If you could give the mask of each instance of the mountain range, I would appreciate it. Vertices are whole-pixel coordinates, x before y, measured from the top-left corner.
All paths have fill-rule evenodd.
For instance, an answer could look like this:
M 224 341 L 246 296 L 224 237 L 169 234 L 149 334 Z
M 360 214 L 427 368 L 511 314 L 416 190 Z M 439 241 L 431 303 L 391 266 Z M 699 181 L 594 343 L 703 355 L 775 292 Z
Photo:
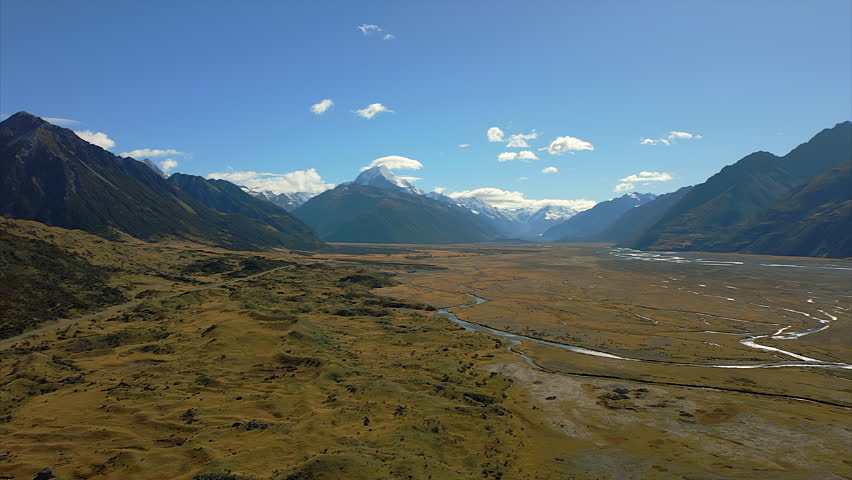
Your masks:
M 755 152 L 726 167 L 703 183 L 695 186 L 669 208 L 661 218 L 636 239 L 625 242 L 626 246 L 639 249 L 664 250 L 696 250 L 741 251 L 726 240 L 736 232 L 748 231 L 767 217 L 774 208 L 788 209 L 798 188 L 831 169 L 852 158 L 852 123 L 847 121 L 820 132 L 809 141 L 800 145 L 781 158 L 767 152 Z M 840 197 L 852 198 L 852 185 L 836 185 Z M 753 253 L 767 253 L 777 251 L 773 246 L 764 243 L 762 247 L 753 244 Z M 788 219 L 803 218 L 804 212 L 788 215 Z M 799 239 L 805 244 L 820 243 L 817 239 Z M 789 232 L 788 226 L 774 224 L 782 230 L 775 233 Z M 848 224 L 849 219 L 841 216 L 838 221 Z M 818 230 L 812 230 L 808 235 L 819 235 Z M 852 256 L 852 251 L 844 251 L 843 256 Z M 852 235 L 847 228 L 846 236 Z
M 364 169 L 356 179 L 319 194 L 256 191 L 224 181 L 183 174 L 165 175 L 153 161 L 119 157 L 78 137 L 73 131 L 56 126 L 22 111 L 0 123 L 0 216 L 83 230 L 112 239 L 127 235 L 150 241 L 174 239 L 185 240 L 232 249 L 257 250 L 273 248 L 316 249 L 328 242 L 437 244 L 485 242 L 507 240 L 610 242 L 637 249 L 693 250 L 838 257 L 852 257 L 852 122 L 844 122 L 824 130 L 782 157 L 757 151 L 726 167 L 703 183 L 661 195 L 633 192 L 600 203 L 585 211 L 557 205 L 514 209 L 498 208 L 474 197 L 446 196 L 437 192 L 426 193 L 381 165 Z
M 223 212 L 207 206 L 145 163 L 129 158 L 119 157 L 78 137 L 73 131 L 53 125 L 25 112 L 20 112 L 0 122 L 0 216 L 36 221 L 50 225 L 83 230 L 109 238 L 117 238 L 124 234 L 146 240 L 180 239 L 240 250 L 256 250 L 275 247 L 296 248 L 317 248 L 323 245 L 315 234 L 280 208 L 279 226 L 289 222 L 288 232 L 271 226 L 266 220 L 254 218 L 235 212 Z M 246 200 L 255 200 L 249 194 L 243 194 Z

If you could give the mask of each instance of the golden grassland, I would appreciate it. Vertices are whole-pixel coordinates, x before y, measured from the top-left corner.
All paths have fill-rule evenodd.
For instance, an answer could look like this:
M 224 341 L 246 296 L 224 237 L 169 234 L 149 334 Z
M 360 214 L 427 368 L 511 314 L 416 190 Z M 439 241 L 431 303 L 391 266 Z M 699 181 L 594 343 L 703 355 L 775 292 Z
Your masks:
M 143 303 L 125 311 L 69 325 L 0 346 L 0 476 L 30 480 L 41 468 L 52 467 L 58 478 L 246 479 L 659 478 L 844 478 L 852 476 L 846 457 L 850 445 L 849 376 L 837 371 L 795 368 L 731 370 L 663 365 L 598 358 L 526 341 L 512 350 L 497 337 L 466 331 L 431 309 L 470 303 L 469 292 L 490 302 L 455 310 L 460 318 L 502 329 L 634 357 L 697 362 L 779 360 L 776 356 L 689 329 L 775 328 L 765 314 L 726 301 L 687 293 L 672 281 L 753 289 L 753 299 L 771 290 L 775 305 L 797 310 L 793 292 L 772 290 L 757 276 L 690 279 L 683 271 L 642 271 L 607 259 L 592 247 L 378 247 L 371 253 L 300 256 L 282 252 L 233 252 L 179 243 L 107 242 L 100 238 L 26 222 L 2 226 L 57 244 L 97 264 L 115 267 L 112 284 Z M 848 342 L 820 333 L 794 341 L 797 353 L 848 362 Z M 163 292 L 183 291 L 255 273 L 256 267 L 284 267 L 266 275 L 162 300 Z M 828 332 L 842 330 L 849 320 L 841 316 Z M 515 352 L 524 352 L 537 366 L 530 365 Z

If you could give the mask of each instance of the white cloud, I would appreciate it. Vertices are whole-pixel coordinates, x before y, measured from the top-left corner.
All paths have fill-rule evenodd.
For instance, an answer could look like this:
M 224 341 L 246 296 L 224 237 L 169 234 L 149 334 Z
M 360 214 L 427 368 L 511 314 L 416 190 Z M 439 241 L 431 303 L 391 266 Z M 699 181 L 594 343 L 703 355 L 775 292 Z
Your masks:
M 335 103 L 330 99 L 326 98 L 318 103 L 311 106 L 311 111 L 315 114 L 320 115 L 327 111 Z
M 617 193 L 621 193 L 633 191 L 635 190 L 635 185 L 632 183 L 621 183 L 617 185 L 616 186 L 613 191 Z
M 557 173 L 559 172 L 558 168 L 553 166 L 543 168 L 541 172 L 544 174 Z
M 506 147 L 511 148 L 528 148 L 529 146 L 526 140 L 530 140 L 538 138 L 539 134 L 534 129 L 531 133 L 527 134 L 514 134 L 508 137 L 508 142 Z
M 362 171 L 381 165 L 382 165 L 391 170 L 399 169 L 416 170 L 423 168 L 423 164 L 419 161 L 402 156 L 393 155 L 379 158 L 374 160 L 369 164 L 359 169 Z
M 538 160 L 538 158 L 533 151 L 521 151 L 519 152 L 503 152 L 497 155 L 497 160 L 502 163 L 503 162 L 515 160 L 527 161 L 532 160 Z
M 436 187 L 432 190 L 435 192 L 440 194 L 443 193 L 446 189 L 446 187 Z
M 413 183 L 417 181 L 422 179 L 422 177 L 408 176 L 397 176 L 397 178 L 401 179 L 410 183 Z
M 566 152 L 573 152 L 586 150 L 593 151 L 594 147 L 592 144 L 581 139 L 569 136 L 562 136 L 564 137 L 559 137 L 552 141 L 547 150 L 552 155 L 560 155 Z
M 115 146 L 115 142 L 102 132 L 95 132 L 88 130 L 81 131 L 73 131 L 77 136 L 90 143 L 107 150 Z
M 160 168 L 163 172 L 168 173 L 171 169 L 176 168 L 179 164 L 176 160 L 169 158 L 159 163 Z
M 524 161 L 534 160 L 538 160 L 538 158 L 534 152 L 527 150 L 522 151 L 518 152 L 518 159 Z
M 552 199 L 544 199 L 538 200 L 525 198 L 524 194 L 520 192 L 503 190 L 495 188 L 479 188 L 479 189 L 456 192 L 447 195 L 452 198 L 465 198 L 474 197 L 495 207 L 512 209 L 529 207 L 540 208 L 550 205 L 569 207 L 581 211 L 586 210 L 594 206 L 597 203 L 591 200 L 579 199 L 574 200 Z
M 394 112 L 383 105 L 379 103 L 373 103 L 362 109 L 354 111 L 355 113 L 364 118 L 371 119 L 379 113 L 384 112 Z
M 135 159 L 143 159 L 147 157 L 155 157 L 177 155 L 184 155 L 184 153 L 173 149 L 149 149 L 140 149 L 121 153 L 120 156 L 125 157 L 131 157 Z
M 529 179 L 526 177 L 520 177 L 519 176 L 518 181 L 526 181 Z
M 465 148 L 470 147 L 470 144 L 459 144 L 458 147 L 461 148 Z
M 283 174 L 253 172 L 255 171 L 234 171 L 209 173 L 206 178 L 226 180 L 236 184 L 245 186 L 251 189 L 261 191 L 270 191 L 275 194 L 304 192 L 309 193 L 320 193 L 329 189 L 334 188 L 335 184 L 325 183 L 313 167 L 304 171 L 296 171 Z
M 690 132 L 672 131 L 665 137 L 657 139 L 647 138 L 642 138 L 640 141 L 640 145 L 670 145 L 679 140 L 695 140 L 702 139 L 703 135 L 688 133 Z
M 374 32 L 382 32 L 383 30 L 382 28 L 376 25 L 368 24 L 363 24 L 355 28 L 361 31 L 364 36 L 368 35 Z
M 487 130 L 487 135 L 489 142 L 500 142 L 504 141 L 504 132 L 498 127 L 492 127 Z
M 383 40 L 392 40 L 396 38 L 396 36 L 388 33 L 383 36 Z
M 620 179 L 621 182 L 643 182 L 666 181 L 672 180 L 673 176 L 669 173 L 665 172 L 656 172 L 642 171 L 638 174 L 634 174 L 624 178 Z
M 80 122 L 76 120 L 61 118 L 47 117 L 43 117 L 43 120 L 56 125 L 63 126 L 71 126 L 79 124 Z

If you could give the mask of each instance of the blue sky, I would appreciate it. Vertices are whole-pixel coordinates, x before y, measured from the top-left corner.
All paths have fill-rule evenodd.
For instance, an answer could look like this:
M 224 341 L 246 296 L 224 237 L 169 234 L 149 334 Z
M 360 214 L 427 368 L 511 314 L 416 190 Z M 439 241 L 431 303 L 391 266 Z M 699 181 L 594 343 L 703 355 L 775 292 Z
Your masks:
M 636 190 L 663 193 L 701 180 L 756 149 L 782 155 L 820 130 L 852 117 L 852 1 L 608 1 L 250 2 L 70 2 L 0 1 L 0 113 L 9 114 L 23 109 L 39 116 L 73 120 L 63 124 L 78 131 L 101 132 L 114 142 L 110 151 L 175 150 L 152 159 L 175 161 L 172 171 L 201 175 L 229 171 L 233 178 L 251 178 L 247 171 L 280 174 L 315 169 L 316 173 L 266 178 L 267 185 L 318 187 L 354 179 L 361 167 L 382 156 L 400 156 L 420 161 L 420 170 L 395 170 L 397 174 L 416 176 L 421 190 L 444 187 L 448 193 L 488 187 L 522 194 L 524 199 L 609 199 L 618 184 L 632 183 Z M 500 153 L 530 151 L 538 160 L 497 160 Z M 527 148 L 506 146 L 512 134 L 532 134 Z M 366 119 L 355 112 L 376 103 L 390 110 Z M 496 126 L 503 132 L 503 142 L 490 142 L 486 132 Z M 320 115 L 310 109 L 325 98 L 334 104 Z M 361 32 L 359 25 L 381 27 Z M 559 144 L 570 150 L 556 155 Z

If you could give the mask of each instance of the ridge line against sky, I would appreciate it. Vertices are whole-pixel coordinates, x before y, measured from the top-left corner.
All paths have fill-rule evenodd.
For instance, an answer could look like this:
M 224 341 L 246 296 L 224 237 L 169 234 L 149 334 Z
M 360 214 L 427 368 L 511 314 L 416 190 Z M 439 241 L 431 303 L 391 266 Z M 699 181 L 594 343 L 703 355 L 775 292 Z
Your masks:
M 151 2 L 137 5 L 94 2 L 74 6 L 36 0 L 0 3 L 0 112 L 30 111 L 120 155 L 152 159 L 168 172 L 225 176 L 281 193 L 299 190 L 314 193 L 353 179 L 361 167 L 386 156 L 418 160 L 417 177 L 400 165 L 394 171 L 423 189 L 459 193 L 487 190 L 525 201 L 601 201 L 633 190 L 663 194 L 702 180 L 757 149 L 783 154 L 825 128 L 848 119 L 852 98 L 852 3 L 830 0 L 812 4 L 784 1 L 689 3 L 670 1 L 580 3 L 576 2 L 457 2 L 296 5 L 255 4 Z M 128 35 L 120 28 L 129 19 L 151 26 L 145 35 Z M 30 36 L 26 26 L 38 20 L 43 27 L 40 36 Z

